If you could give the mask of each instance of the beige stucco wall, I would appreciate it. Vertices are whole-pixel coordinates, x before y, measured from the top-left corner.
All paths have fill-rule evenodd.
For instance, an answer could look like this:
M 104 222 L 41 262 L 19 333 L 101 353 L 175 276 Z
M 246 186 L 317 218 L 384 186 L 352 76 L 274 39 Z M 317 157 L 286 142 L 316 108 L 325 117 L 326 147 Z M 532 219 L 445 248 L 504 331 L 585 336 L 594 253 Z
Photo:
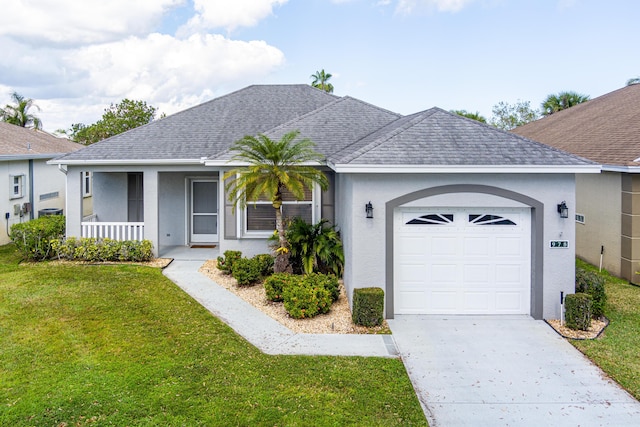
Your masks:
M 584 224 L 576 222 L 576 256 L 594 265 L 599 266 L 601 247 L 604 246 L 602 267 L 611 273 L 617 276 L 621 275 L 621 179 L 621 174 L 616 172 L 603 172 L 599 174 L 582 174 L 576 176 L 576 214 L 583 214 L 585 219 Z

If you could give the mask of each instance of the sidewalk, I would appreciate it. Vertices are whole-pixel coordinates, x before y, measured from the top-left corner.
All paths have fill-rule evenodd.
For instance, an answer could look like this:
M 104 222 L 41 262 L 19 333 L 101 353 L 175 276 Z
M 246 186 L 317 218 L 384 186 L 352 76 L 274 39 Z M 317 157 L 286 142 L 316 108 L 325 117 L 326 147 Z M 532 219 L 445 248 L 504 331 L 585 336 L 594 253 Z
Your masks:
M 203 260 L 175 259 L 169 266 L 164 269 L 164 275 L 176 284 L 212 313 L 219 318 L 245 339 L 265 353 L 275 355 L 318 355 L 380 357 L 399 357 L 392 335 L 327 334 L 309 334 L 295 333 L 251 305 L 198 272 L 199 267 L 203 264 Z

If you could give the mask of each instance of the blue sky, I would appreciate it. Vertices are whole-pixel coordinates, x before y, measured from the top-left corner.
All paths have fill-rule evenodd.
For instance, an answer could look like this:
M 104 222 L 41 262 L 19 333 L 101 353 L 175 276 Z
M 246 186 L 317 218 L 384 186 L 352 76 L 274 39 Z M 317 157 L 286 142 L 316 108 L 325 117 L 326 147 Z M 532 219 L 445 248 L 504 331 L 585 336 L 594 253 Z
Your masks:
M 280 83 L 311 83 L 310 75 L 321 68 L 333 74 L 331 81 L 337 95 L 349 95 L 405 115 L 432 107 L 478 111 L 489 119 L 492 107 L 499 102 L 529 101 L 536 108 L 548 94 L 570 89 L 594 97 L 622 87 L 629 78 L 640 76 L 640 57 L 636 48 L 639 37 L 640 3 L 636 0 L 603 1 L 589 0 L 153 0 L 83 0 L 32 0 L 11 2 L 4 6 L 0 24 L 0 105 L 9 102 L 9 93 L 14 90 L 37 101 L 45 129 L 51 131 L 79 122 L 92 123 L 99 119 L 105 107 L 126 97 L 144 100 L 169 114 L 251 84 Z

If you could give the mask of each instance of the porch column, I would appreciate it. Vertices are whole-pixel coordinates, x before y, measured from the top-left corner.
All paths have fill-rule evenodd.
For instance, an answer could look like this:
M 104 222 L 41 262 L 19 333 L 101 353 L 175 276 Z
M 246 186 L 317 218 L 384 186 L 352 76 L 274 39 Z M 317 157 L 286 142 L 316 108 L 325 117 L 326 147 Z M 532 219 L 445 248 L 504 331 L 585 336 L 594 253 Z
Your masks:
M 143 174 L 144 202 L 144 239 L 152 241 L 154 256 L 158 257 L 159 249 L 159 223 L 158 192 L 158 172 L 155 170 L 144 169 Z
M 66 218 L 66 236 L 81 237 L 82 205 L 82 186 L 81 171 L 77 168 L 69 167 L 66 176 L 66 188 L 65 207 L 64 214 Z

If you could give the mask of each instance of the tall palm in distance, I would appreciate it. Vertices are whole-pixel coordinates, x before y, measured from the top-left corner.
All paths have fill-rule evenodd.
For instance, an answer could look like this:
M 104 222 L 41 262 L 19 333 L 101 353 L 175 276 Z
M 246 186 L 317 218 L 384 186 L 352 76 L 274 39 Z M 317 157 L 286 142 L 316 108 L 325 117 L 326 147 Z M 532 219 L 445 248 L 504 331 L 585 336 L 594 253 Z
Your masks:
M 310 76 L 313 80 L 311 84 L 312 86 L 327 92 L 329 93 L 333 93 L 334 88 L 332 84 L 327 82 L 333 75 L 329 73 L 326 73 L 324 69 L 320 70 Z
M 627 80 L 626 85 L 629 86 L 633 85 L 638 84 L 640 83 L 640 77 L 637 77 L 633 78 L 629 78 L 631 79 Z
M 5 122 L 22 127 L 28 128 L 41 129 L 42 123 L 38 117 L 28 112 L 30 109 L 34 108 L 40 111 L 40 109 L 31 98 L 26 98 L 14 91 L 11 96 L 14 105 L 7 104 L 4 108 L 0 108 L 0 119 Z
M 301 201 L 304 197 L 305 189 L 310 189 L 317 183 L 325 191 L 328 187 L 328 181 L 322 171 L 308 164 L 323 161 L 323 156 L 313 150 L 314 143 L 306 138 L 297 140 L 300 132 L 296 130 L 287 133 L 277 142 L 262 134 L 255 136 L 247 136 L 235 142 L 231 149 L 234 154 L 231 161 L 245 163 L 249 165 L 232 169 L 223 175 L 227 181 L 226 188 L 230 201 L 243 208 L 250 202 L 254 202 L 263 196 L 270 200 L 274 209 L 279 246 L 273 271 L 280 272 L 290 270 L 288 248 L 281 208 L 283 200 L 283 191 L 287 191 Z
M 572 91 L 564 91 L 557 94 L 551 94 L 545 99 L 541 105 L 541 111 L 544 116 L 547 116 L 557 112 L 571 107 L 587 101 L 591 98 L 587 95 L 583 95 Z

